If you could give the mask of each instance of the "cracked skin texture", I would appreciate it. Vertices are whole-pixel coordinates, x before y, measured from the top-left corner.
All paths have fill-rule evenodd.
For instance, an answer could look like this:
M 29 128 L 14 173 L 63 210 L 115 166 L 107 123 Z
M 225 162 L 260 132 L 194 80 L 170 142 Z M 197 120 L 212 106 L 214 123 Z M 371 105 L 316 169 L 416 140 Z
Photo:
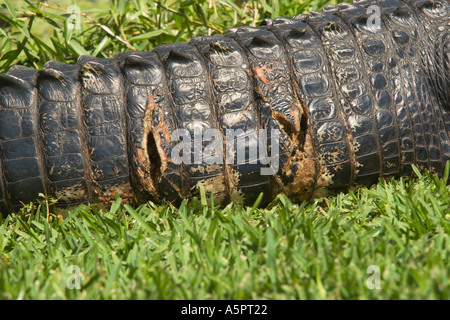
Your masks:
M 330 195 L 357 185 L 369 186 L 382 178 L 409 176 L 413 164 L 441 175 L 450 156 L 449 47 L 450 4 L 447 0 L 405 0 L 363 1 L 324 8 L 322 12 L 263 21 L 260 28 L 245 27 L 230 29 L 226 34 L 194 38 L 188 43 L 162 45 L 149 52 L 126 52 L 117 54 L 112 60 L 81 56 L 75 66 L 51 60 L 39 71 L 19 66 L 0 76 L 0 211 L 6 213 L 34 200 L 40 192 L 59 198 L 59 204 L 66 205 L 97 201 L 107 203 L 113 200 L 116 192 L 127 202 L 159 201 L 163 199 L 174 202 L 197 195 L 199 182 L 219 202 L 237 201 L 252 204 L 263 191 L 265 204 L 281 191 L 297 202 Z M 228 163 L 226 134 L 227 130 L 241 130 L 240 138 L 251 132 L 268 131 L 267 155 L 274 150 L 269 133 L 279 131 L 278 171 L 272 175 L 261 175 L 261 169 L 269 167 L 261 161 L 238 164 L 236 151 Z M 196 130 L 218 129 L 222 136 L 221 163 L 175 163 L 171 156 L 180 141 L 171 141 L 177 129 L 186 129 L 192 139 Z M 367 9 L 371 4 L 380 7 L 380 28 L 370 27 Z M 254 144 L 250 139 L 238 139 L 247 156 Z M 204 141 L 200 147 L 205 151 L 211 141 Z M 194 153 L 183 154 L 194 160 Z

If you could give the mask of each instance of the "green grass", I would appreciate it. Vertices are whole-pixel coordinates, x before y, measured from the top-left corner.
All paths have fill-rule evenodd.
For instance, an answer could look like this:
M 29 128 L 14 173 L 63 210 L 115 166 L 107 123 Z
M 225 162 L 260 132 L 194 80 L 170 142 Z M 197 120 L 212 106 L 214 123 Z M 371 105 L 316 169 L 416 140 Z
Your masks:
M 362 189 L 310 204 L 295 205 L 282 195 L 265 209 L 230 205 L 223 209 L 209 205 L 211 200 L 206 198 L 185 202 L 178 208 L 168 205 L 145 204 L 135 209 L 122 203 L 119 197 L 108 209 L 99 209 L 94 205 L 82 205 L 62 216 L 54 214 L 51 202 L 43 198 L 39 206 L 27 205 L 17 214 L 8 216 L 0 225 L 0 298 L 9 299 L 276 299 L 450 299 L 450 293 L 450 200 L 446 177 L 442 179 L 424 174 L 415 180 L 403 179 L 398 181 L 382 182 L 370 189 Z M 368 273 L 368 267 L 374 265 L 380 269 L 380 289 L 368 289 L 367 282 L 372 273 Z M 75 283 L 68 266 L 77 266 L 81 274 L 80 289 L 70 289 L 66 283 Z
M 417 173 L 417 178 L 380 183 L 370 189 L 364 188 L 309 204 L 293 204 L 281 194 L 268 208 L 246 207 L 231 204 L 225 208 L 216 208 L 206 196 L 179 206 L 147 203 L 135 208 L 123 204 L 119 198 L 107 209 L 94 204 L 79 206 L 66 212 L 56 208 L 52 199 L 41 197 L 37 205 L 27 204 L 18 212 L 0 221 L 0 299 L 431 299 L 450 299 L 450 236 L 450 188 L 447 184 L 449 165 L 444 178 Z M 105 57 L 132 48 L 146 50 L 162 43 L 189 40 L 192 36 L 224 32 L 228 28 L 239 25 L 255 25 L 265 17 L 292 16 L 307 10 L 317 10 L 334 1 L 227 1 L 115 1 L 109 6 L 102 0 L 94 7 L 87 1 L 77 1 L 84 15 L 81 30 L 70 32 L 65 25 L 68 16 L 64 9 L 73 1 L 43 3 L 22 0 L 1 2 L 0 15 L 7 23 L 0 30 L 0 72 L 5 73 L 14 63 L 39 68 L 48 60 L 58 60 L 73 64 L 81 53 Z M 374 276 L 367 270 L 371 266 L 378 266 L 380 289 L 369 289 L 367 283 Z M 80 289 L 70 289 L 80 271 Z

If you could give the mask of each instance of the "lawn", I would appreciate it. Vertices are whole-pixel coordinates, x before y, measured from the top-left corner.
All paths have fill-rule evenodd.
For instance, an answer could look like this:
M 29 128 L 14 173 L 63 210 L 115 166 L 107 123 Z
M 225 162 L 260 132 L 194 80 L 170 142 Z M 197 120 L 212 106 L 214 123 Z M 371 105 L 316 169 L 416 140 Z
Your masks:
M 120 197 L 109 207 L 89 203 L 69 210 L 58 209 L 53 200 L 42 195 L 37 204 L 25 204 L 21 210 L 0 221 L 0 299 L 450 299 L 450 188 L 447 184 L 450 167 L 448 163 L 444 177 L 440 178 L 415 171 L 415 177 L 382 182 L 370 188 L 353 189 L 344 194 L 317 200 L 312 203 L 294 204 L 281 194 L 268 207 L 260 208 L 257 201 L 251 208 L 229 203 L 224 209 L 214 205 L 214 199 L 203 196 L 175 207 L 168 203 L 156 204 L 150 202 L 134 207 L 122 203 Z M 18 63 L 39 68 L 50 59 L 73 63 L 80 54 L 86 53 L 109 58 L 115 53 L 133 48 L 146 51 L 161 43 L 186 40 L 195 35 L 222 32 L 230 27 L 243 24 L 255 25 L 264 18 L 281 15 L 289 16 L 309 10 L 322 8 L 329 1 L 308 1 L 301 3 L 290 1 L 160 1 L 114 1 L 110 7 L 90 8 L 80 30 L 69 30 L 65 24 L 68 16 L 62 6 L 20 0 L 5 2 L 0 9 L 1 16 L 10 27 L 2 27 L 0 35 L 0 70 L 4 73 L 13 65 Z M 37 36 L 43 29 L 48 38 Z

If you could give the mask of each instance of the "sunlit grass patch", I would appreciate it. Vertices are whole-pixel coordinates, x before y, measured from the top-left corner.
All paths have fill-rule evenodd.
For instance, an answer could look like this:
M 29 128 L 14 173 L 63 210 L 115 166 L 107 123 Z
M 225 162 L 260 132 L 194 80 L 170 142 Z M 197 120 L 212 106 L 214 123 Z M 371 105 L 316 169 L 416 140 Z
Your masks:
M 64 217 L 51 214 L 54 208 L 43 201 L 41 206 L 27 205 L 18 214 L 10 215 L 0 225 L 0 297 L 7 299 L 27 298 L 34 299 L 291 299 L 449 299 L 450 189 L 443 179 L 425 174 L 414 180 L 403 179 L 380 183 L 369 189 L 365 188 L 310 204 L 293 204 L 282 194 L 266 208 L 244 207 L 231 204 L 224 208 L 211 206 L 211 199 L 205 198 L 182 203 L 178 208 L 171 205 L 147 203 L 136 208 L 123 204 L 119 197 L 108 209 L 99 209 L 94 205 L 83 205 L 67 212 Z M 72 265 L 79 270 L 79 289 L 73 288 L 75 274 Z M 373 267 L 381 273 L 374 278 Z

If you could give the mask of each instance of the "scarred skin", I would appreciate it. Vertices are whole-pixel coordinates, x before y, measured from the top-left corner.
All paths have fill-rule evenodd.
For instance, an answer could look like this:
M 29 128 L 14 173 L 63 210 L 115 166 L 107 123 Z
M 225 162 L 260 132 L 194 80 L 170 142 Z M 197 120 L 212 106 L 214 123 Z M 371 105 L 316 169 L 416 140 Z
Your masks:
M 20 66 L 12 67 L 8 75 L 0 75 L 0 211 L 6 213 L 34 200 L 42 193 L 57 197 L 61 205 L 89 202 L 111 202 L 116 191 L 127 202 L 159 201 L 163 199 L 174 202 L 197 195 L 199 182 L 218 202 L 241 201 L 252 204 L 262 191 L 265 203 L 282 191 L 297 202 L 333 194 L 356 185 L 368 186 L 383 178 L 410 176 L 412 164 L 442 175 L 446 161 L 450 160 L 450 49 L 450 5 L 448 0 L 424 1 L 390 1 L 359 1 L 325 8 L 323 12 L 264 21 L 259 28 L 245 27 L 230 29 L 226 34 L 194 38 L 190 42 L 162 45 L 149 52 L 123 52 L 110 59 L 81 56 L 75 66 L 52 61 L 38 71 Z M 260 161 L 239 164 L 235 161 L 218 163 L 178 163 L 171 158 L 179 142 L 173 135 L 179 129 L 186 129 L 193 139 L 196 128 L 217 129 L 223 136 L 221 158 L 227 154 L 226 131 L 241 129 L 245 132 L 279 132 L 279 167 L 273 175 L 261 175 L 261 169 L 270 166 Z M 373 15 L 366 9 L 372 5 L 380 9 L 380 28 L 372 27 Z M 248 155 L 254 142 L 242 139 Z M 204 141 L 199 147 L 205 151 L 211 141 Z M 267 152 L 275 150 L 268 137 Z M 194 158 L 194 153 L 183 156 Z

